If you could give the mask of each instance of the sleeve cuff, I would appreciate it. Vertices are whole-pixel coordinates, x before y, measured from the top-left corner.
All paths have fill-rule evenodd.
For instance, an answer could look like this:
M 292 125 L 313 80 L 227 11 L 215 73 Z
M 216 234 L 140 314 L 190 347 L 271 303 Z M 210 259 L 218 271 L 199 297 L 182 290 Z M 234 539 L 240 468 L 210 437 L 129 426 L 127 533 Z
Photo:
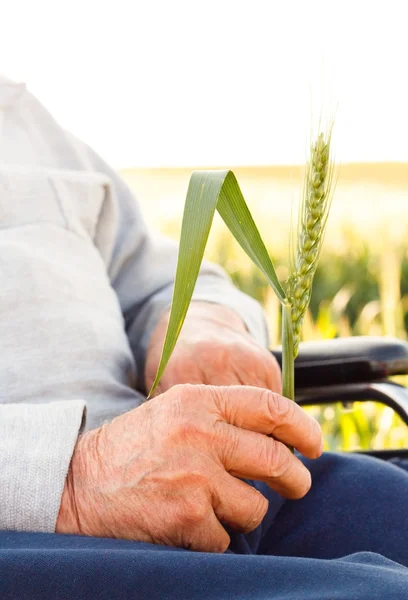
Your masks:
M 85 403 L 81 400 L 72 400 L 39 405 L 22 404 L 0 405 L 0 530 L 54 532 L 67 472 L 78 436 L 84 426 L 85 416 Z

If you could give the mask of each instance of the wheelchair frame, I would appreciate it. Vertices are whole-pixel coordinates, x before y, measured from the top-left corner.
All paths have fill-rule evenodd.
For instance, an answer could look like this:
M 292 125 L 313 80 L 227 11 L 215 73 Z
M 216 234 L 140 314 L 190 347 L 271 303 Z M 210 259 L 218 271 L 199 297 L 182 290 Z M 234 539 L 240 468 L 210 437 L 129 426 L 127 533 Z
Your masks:
M 391 380 L 394 375 L 408 375 L 408 343 L 399 339 L 370 337 L 353 337 L 300 344 L 299 355 L 295 363 L 296 402 L 302 406 L 330 404 L 340 402 L 346 406 L 352 406 L 353 402 L 375 401 L 392 408 L 408 426 L 408 388 Z M 385 459 L 397 457 L 408 458 L 408 449 L 400 450 L 371 450 L 362 452 Z M 273 353 L 279 362 L 281 362 L 281 351 L 278 347 Z

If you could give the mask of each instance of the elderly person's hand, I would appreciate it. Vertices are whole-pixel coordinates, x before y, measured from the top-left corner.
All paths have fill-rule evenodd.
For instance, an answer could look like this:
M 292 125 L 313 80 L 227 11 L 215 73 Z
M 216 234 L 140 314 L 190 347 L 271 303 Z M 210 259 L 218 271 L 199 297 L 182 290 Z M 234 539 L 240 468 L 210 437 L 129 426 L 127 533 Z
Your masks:
M 247 385 L 270 389 L 281 393 L 281 375 L 277 361 L 266 348 L 261 347 L 248 332 L 241 318 L 232 310 L 224 306 L 201 302 L 193 302 L 190 306 L 188 314 L 175 349 L 162 377 L 156 393 L 162 393 L 176 384 L 185 383 L 220 385 Z M 158 324 L 152 336 L 148 349 L 145 372 L 146 387 L 149 390 L 154 380 L 161 354 L 169 316 L 167 312 Z
M 198 385 L 179 385 L 115 420 L 83 435 L 76 446 L 63 495 L 56 532 L 123 538 L 213 552 L 224 552 L 229 544 L 229 537 L 221 522 L 246 533 L 259 525 L 266 512 L 268 503 L 263 495 L 237 477 L 264 481 L 280 494 L 290 498 L 300 498 L 310 489 L 310 473 L 302 463 L 284 444 L 290 444 L 311 459 L 321 454 L 322 438 L 319 424 L 293 402 L 267 390 L 245 386 L 222 387 Z

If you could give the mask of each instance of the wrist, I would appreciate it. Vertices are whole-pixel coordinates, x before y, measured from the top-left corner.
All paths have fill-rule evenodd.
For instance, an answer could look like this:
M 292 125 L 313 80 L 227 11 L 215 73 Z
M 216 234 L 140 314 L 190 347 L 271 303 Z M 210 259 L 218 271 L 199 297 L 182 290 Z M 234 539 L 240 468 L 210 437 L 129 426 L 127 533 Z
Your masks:
M 92 520 L 92 503 L 89 492 L 92 487 L 92 477 L 89 477 L 95 469 L 91 466 L 95 463 L 96 455 L 96 440 L 98 436 L 99 430 L 93 430 L 79 437 L 75 447 L 68 471 L 62 495 L 60 507 L 55 529 L 56 533 L 63 534 L 86 535 L 93 527 L 89 525 L 89 521 Z
M 72 464 L 71 462 L 67 475 L 61 499 L 60 507 L 55 528 L 55 532 L 61 534 L 79 534 L 79 525 L 76 510 L 74 492 L 72 468 Z
M 73 469 L 74 457 L 80 441 L 78 439 L 69 467 L 61 499 L 60 507 L 56 524 L 55 532 L 61 534 L 79 534 L 80 530 L 75 499 L 75 493 Z

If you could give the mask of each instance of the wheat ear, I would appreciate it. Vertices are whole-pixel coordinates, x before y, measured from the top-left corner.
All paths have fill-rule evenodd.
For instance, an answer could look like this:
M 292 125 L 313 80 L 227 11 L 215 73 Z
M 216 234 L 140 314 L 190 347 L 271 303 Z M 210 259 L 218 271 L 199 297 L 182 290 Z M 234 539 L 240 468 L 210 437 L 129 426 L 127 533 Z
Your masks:
M 311 155 L 307 169 L 303 194 L 299 215 L 297 243 L 295 260 L 293 261 L 292 272 L 288 280 L 287 291 L 288 300 L 291 306 L 291 313 L 293 333 L 293 345 L 294 359 L 297 356 L 301 329 L 306 310 L 310 301 L 313 280 L 322 244 L 330 206 L 333 177 L 333 165 L 330 160 L 331 127 L 327 135 L 320 133 L 316 141 L 311 147 Z

